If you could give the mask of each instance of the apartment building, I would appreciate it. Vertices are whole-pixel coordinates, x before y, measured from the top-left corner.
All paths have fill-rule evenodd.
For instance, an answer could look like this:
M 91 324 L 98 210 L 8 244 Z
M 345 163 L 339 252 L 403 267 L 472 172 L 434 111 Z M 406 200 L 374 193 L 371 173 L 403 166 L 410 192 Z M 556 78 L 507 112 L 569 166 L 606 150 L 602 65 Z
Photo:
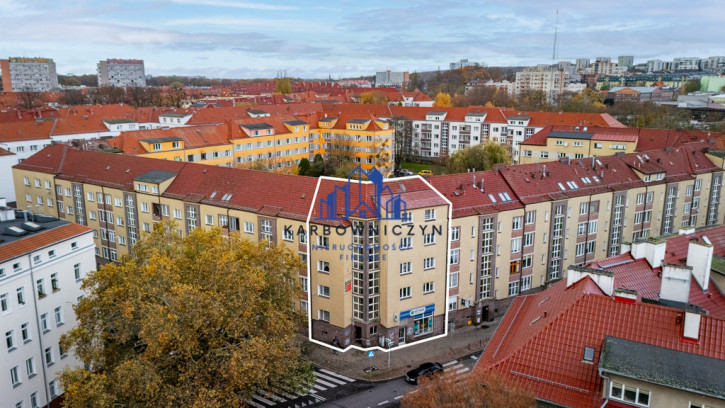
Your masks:
M 36 210 L 32 213 L 21 213 L 5 207 L 3 201 L 0 210 L 0 329 L 5 341 L 0 354 L 0 369 L 3 374 L 0 378 L 0 393 L 3 397 L 3 405 L 17 407 L 40 407 L 57 398 L 63 392 L 58 380 L 58 373 L 64 369 L 78 366 L 82 363 L 62 348 L 59 342 L 61 336 L 73 328 L 76 323 L 73 307 L 82 298 L 81 279 L 97 267 L 94 252 L 93 232 L 91 228 L 51 217 L 38 215 Z
M 390 172 L 393 158 L 393 129 L 386 120 L 369 116 L 343 115 L 339 116 L 297 115 L 283 115 L 272 117 L 268 116 L 235 120 L 222 124 L 189 127 L 185 126 L 130 132 L 124 132 L 116 138 L 109 140 L 109 144 L 125 154 L 215 165 L 246 167 L 296 173 L 299 162 L 304 158 L 310 160 L 318 153 L 359 164 L 366 169 L 376 165 L 381 171 Z M 167 115 L 160 117 L 162 123 L 167 118 L 178 119 Z
M 515 86 L 515 94 L 523 94 L 534 91 L 542 91 L 549 102 L 554 102 L 564 91 L 567 76 L 565 72 L 557 70 L 528 70 L 516 73 Z
M 55 62 L 49 58 L 31 58 L 13 57 L 5 60 L 0 60 L 0 71 L 2 74 L 2 84 L 5 92 L 46 92 L 58 89 L 58 82 Z
M 108 59 L 104 61 L 100 61 L 97 65 L 98 86 L 133 87 L 146 87 L 146 79 L 143 60 L 125 59 Z
M 450 325 L 460 326 L 483 321 L 501 314 L 506 306 L 519 294 L 538 290 L 565 276 L 567 264 L 579 265 L 621 253 L 624 243 L 644 237 L 674 234 L 681 228 L 697 228 L 722 224 L 722 175 L 725 153 L 709 150 L 709 143 L 689 143 L 676 148 L 581 160 L 498 167 L 491 171 L 432 177 L 429 185 L 418 179 L 381 181 L 384 194 L 367 184 L 351 186 L 344 183 L 312 178 L 140 157 L 75 150 L 61 145 L 50 146 L 12 169 L 19 205 L 86 225 L 95 230 L 96 254 L 111 261 L 126 253 L 144 231 L 150 231 L 154 222 L 164 219 L 176 220 L 182 236 L 195 228 L 217 226 L 254 240 L 267 239 L 286 246 L 309 262 L 310 272 L 301 271 L 300 278 L 310 297 L 300 301 L 300 307 L 310 311 L 313 338 L 330 343 L 335 336 L 343 344 L 395 346 L 445 333 L 445 311 Z M 406 203 L 405 220 L 385 217 L 395 203 Z M 357 208 L 347 217 L 340 217 L 343 208 Z M 361 257 L 359 248 L 368 245 L 369 257 Z M 309 232 L 304 224 L 312 209 Z
M 702 131 L 688 130 L 632 128 L 613 128 L 594 126 L 567 126 L 554 125 L 546 127 L 521 143 L 521 155 L 519 160 L 520 164 L 539 163 L 558 160 L 563 158 L 578 159 L 612 155 L 619 153 L 628 153 L 679 146 L 685 143 L 713 140 L 717 143 L 722 143 L 722 134 Z

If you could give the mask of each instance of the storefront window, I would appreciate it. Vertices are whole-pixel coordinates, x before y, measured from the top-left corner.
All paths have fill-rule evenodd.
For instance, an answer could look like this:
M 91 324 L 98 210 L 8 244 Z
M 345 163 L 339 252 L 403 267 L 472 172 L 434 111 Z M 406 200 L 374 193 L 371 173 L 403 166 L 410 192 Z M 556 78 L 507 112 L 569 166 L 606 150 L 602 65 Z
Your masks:
M 433 318 L 432 314 L 430 315 L 421 317 L 414 320 L 414 335 L 417 336 L 428 334 L 433 332 Z

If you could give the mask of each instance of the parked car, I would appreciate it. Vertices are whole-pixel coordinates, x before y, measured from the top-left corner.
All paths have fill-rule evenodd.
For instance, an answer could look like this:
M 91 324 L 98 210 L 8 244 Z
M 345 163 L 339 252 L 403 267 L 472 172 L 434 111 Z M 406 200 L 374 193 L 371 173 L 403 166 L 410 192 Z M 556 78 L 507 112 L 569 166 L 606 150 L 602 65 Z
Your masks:
M 433 175 L 433 172 L 430 170 L 422 170 L 418 172 L 419 175 L 427 177 Z
M 415 174 L 415 173 L 410 170 L 406 169 L 397 169 L 393 172 L 396 177 L 400 177 L 411 176 Z
M 410 383 L 417 384 L 419 378 L 425 376 L 430 376 L 434 375 L 443 371 L 443 367 L 440 363 L 432 362 L 428 362 L 422 364 L 418 367 L 406 373 L 405 380 Z

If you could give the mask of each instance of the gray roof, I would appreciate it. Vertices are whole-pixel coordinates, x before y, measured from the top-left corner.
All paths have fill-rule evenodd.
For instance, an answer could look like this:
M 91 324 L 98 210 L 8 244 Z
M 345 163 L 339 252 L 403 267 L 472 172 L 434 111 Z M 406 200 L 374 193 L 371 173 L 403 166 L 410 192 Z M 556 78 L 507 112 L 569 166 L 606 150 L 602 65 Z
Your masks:
M 446 115 L 447 113 L 448 112 L 440 111 L 431 111 L 426 113 L 428 114 L 426 115 Z
M 468 114 L 467 112 L 465 116 L 478 117 L 482 117 L 486 115 L 486 113 L 482 112 L 469 112 Z
M 600 358 L 599 367 L 601 371 L 681 390 L 705 394 L 721 398 L 725 397 L 725 364 L 725 360 L 717 359 L 608 336 L 605 339 Z
M 160 114 L 159 117 L 167 117 L 182 118 L 191 115 L 190 113 L 162 113 L 164 114 Z
M 335 117 L 326 117 L 324 118 L 320 118 L 319 121 L 322 122 L 330 122 L 338 119 Z
M 171 137 L 154 138 L 144 139 L 140 139 L 141 142 L 149 143 L 150 144 L 155 143 L 159 143 L 176 141 L 180 141 L 184 140 L 182 138 L 170 136 Z
M 586 132 L 577 132 L 555 131 L 551 131 L 547 137 L 552 138 L 576 139 L 585 140 L 589 140 L 593 137 L 594 133 Z
M 243 124 L 239 125 L 247 129 L 254 130 L 275 129 L 274 128 L 273 126 L 266 123 L 254 123 L 250 124 Z
M 360 124 L 364 124 L 370 121 L 370 119 L 361 119 L 355 118 L 347 121 L 347 123 Z
M 134 178 L 134 181 L 138 181 L 155 184 L 158 184 L 171 178 L 176 177 L 178 173 L 158 170 L 152 170 L 148 172 Z
M 526 120 L 530 120 L 530 118 L 529 116 L 525 116 L 521 115 L 522 116 L 516 115 L 508 117 L 509 120 L 520 120 L 524 121 Z
M 25 238 L 34 234 L 46 231 L 63 225 L 70 224 L 70 222 L 49 216 L 28 214 L 28 221 L 38 225 L 41 229 L 32 228 L 28 226 L 23 226 L 26 222 L 22 213 L 16 211 L 15 215 L 16 219 L 2 222 L 0 222 L 0 245 L 2 245 Z M 18 235 L 11 233 L 8 229 L 10 226 L 25 232 Z M 35 213 L 37 207 L 34 205 L 30 205 Z M 6 207 L 2 210 L 8 210 Z
M 119 124 L 132 123 L 136 123 L 136 121 L 132 119 L 108 119 L 103 121 L 106 123 L 111 124 Z
M 253 109 L 251 110 L 249 110 L 248 113 L 256 115 L 260 115 L 267 114 L 269 113 L 263 110 Z
M 287 125 L 294 126 L 307 125 L 308 123 L 304 121 L 300 120 L 291 120 L 289 121 L 284 121 L 283 123 Z

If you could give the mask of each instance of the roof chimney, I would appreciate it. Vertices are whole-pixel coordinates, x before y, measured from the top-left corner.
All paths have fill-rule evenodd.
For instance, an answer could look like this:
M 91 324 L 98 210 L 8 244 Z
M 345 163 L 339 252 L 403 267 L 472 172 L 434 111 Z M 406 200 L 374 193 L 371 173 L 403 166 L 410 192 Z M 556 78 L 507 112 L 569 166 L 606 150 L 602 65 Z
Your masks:
M 602 270 L 571 265 L 567 270 L 567 288 L 587 276 L 591 277 L 592 279 L 607 296 L 612 296 L 613 292 L 614 276 L 613 272 Z
M 618 302 L 627 303 L 636 303 L 637 297 L 637 291 L 629 289 L 621 288 L 614 288 L 614 300 Z
M 699 340 L 700 325 L 701 319 L 701 309 L 695 306 L 689 305 L 685 312 L 684 324 L 683 333 L 683 340 L 687 341 L 696 342 Z
M 666 242 L 653 237 L 649 237 L 632 243 L 631 254 L 635 259 L 645 258 L 653 269 L 654 268 L 660 267 L 665 256 Z
M 707 291 L 710 278 L 711 267 L 713 255 L 713 246 L 709 239 L 704 235 L 702 235 L 701 240 L 693 239 L 689 241 L 686 265 L 692 268 L 692 275 L 703 290 Z
M 661 300 L 666 300 L 678 302 L 687 304 L 689 301 L 691 267 L 678 265 L 662 264 L 662 269 L 661 286 L 659 296 Z

